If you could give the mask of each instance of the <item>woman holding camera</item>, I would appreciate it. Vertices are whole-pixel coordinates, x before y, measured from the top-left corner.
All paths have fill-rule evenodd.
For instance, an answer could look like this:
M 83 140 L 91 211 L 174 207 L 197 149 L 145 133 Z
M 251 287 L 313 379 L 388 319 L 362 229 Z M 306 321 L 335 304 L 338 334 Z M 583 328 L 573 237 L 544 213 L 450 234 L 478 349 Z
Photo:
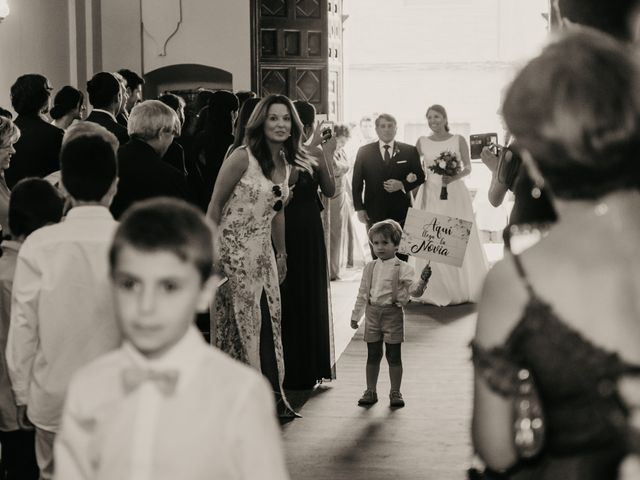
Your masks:
M 335 190 L 335 181 L 330 162 L 336 145 L 335 139 L 323 138 L 321 132 L 315 126 L 315 108 L 309 102 L 295 101 L 294 105 L 303 125 L 304 154 L 311 160 L 307 168 L 299 166 L 293 169 L 290 177 L 291 199 L 285 209 L 285 242 L 287 246 L 287 276 L 281 286 L 282 312 L 282 332 L 285 368 L 284 385 L 286 389 L 304 390 L 313 388 L 319 380 L 335 378 L 334 369 L 333 334 L 325 237 L 321 217 L 322 206 L 318 194 L 319 189 L 326 197 L 333 197 Z
M 629 437 L 628 409 L 620 387 L 622 379 L 640 381 L 640 258 L 636 252 L 640 239 L 640 171 L 637 155 L 640 142 L 640 67 L 633 51 L 594 31 L 583 30 L 563 37 L 548 46 L 517 75 L 506 95 L 503 108 L 506 123 L 518 143 L 523 162 L 536 188 L 546 187 L 559 218 L 547 235 L 520 255 L 508 255 L 493 267 L 485 282 L 473 345 L 475 376 L 473 439 L 475 449 L 491 469 L 507 472 L 508 479 L 616 480 L 620 463 L 631 448 L 638 449 L 637 437 Z M 532 379 L 540 398 L 536 402 L 530 385 L 523 391 L 523 381 Z
M 441 105 L 433 105 L 428 108 L 426 116 L 432 135 L 419 137 L 416 147 L 423 160 L 427 178 L 416 195 L 415 207 L 436 214 L 462 219 L 472 222 L 469 238 L 463 263 L 460 268 L 435 262 L 431 264 L 433 272 L 428 289 L 417 301 L 438 306 L 452 305 L 478 301 L 483 280 L 488 269 L 488 263 L 479 238 L 469 192 L 462 179 L 471 172 L 471 166 L 468 146 L 463 137 L 449 132 L 447 112 Z M 433 172 L 429 168 L 440 162 L 439 158 L 448 153 L 453 153 L 459 171 L 454 175 L 440 175 Z M 427 261 L 412 256 L 411 261 L 417 271 L 421 271 Z

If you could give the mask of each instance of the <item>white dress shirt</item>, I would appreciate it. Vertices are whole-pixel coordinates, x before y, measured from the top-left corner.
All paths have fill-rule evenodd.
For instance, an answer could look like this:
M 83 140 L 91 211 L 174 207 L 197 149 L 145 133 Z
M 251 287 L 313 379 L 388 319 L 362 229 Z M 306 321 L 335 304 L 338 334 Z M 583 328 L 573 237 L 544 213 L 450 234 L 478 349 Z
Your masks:
M 395 139 L 388 143 L 385 143 L 381 140 L 379 140 L 379 148 L 381 155 L 384 161 L 385 155 L 385 153 L 386 149 L 384 148 L 386 144 L 387 145 L 389 146 L 388 153 L 389 151 L 389 157 L 392 158 L 394 153 Z
M 151 361 L 139 354 L 134 347 L 126 342 L 121 348 L 100 358 L 78 372 L 70 386 L 61 429 L 55 444 L 55 480 L 207 480 L 214 479 L 237 480 L 288 480 L 272 391 L 263 376 L 205 343 L 198 331 L 192 326 L 181 340 L 159 359 Z M 153 381 L 144 382 L 136 389 L 126 393 L 122 382 L 123 373 L 133 367 L 160 372 L 173 371 L 179 374 L 174 393 L 164 394 Z
M 27 237 L 20 250 L 17 261 L 12 297 L 11 319 L 6 354 L 9 372 L 18 405 L 27 405 L 28 418 L 39 428 L 53 432 L 57 431 L 68 384 L 73 373 L 80 367 L 102 354 L 117 348 L 121 341 L 121 334 L 115 318 L 108 268 L 108 252 L 117 224 L 106 207 L 99 206 L 82 206 L 71 209 L 63 222 L 37 230 Z

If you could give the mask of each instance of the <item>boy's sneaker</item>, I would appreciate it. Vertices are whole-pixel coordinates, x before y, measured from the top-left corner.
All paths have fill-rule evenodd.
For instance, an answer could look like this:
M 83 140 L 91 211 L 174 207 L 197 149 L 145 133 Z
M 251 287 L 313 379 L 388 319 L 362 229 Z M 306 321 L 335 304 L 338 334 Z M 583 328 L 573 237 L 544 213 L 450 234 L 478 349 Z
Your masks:
M 400 391 L 394 390 L 392 390 L 389 395 L 390 401 L 390 406 L 393 407 L 404 407 L 405 403 L 401 394 Z
M 371 405 L 375 404 L 378 400 L 377 394 L 376 391 L 370 389 L 366 389 L 368 390 L 365 390 L 362 396 L 358 401 L 358 405 Z

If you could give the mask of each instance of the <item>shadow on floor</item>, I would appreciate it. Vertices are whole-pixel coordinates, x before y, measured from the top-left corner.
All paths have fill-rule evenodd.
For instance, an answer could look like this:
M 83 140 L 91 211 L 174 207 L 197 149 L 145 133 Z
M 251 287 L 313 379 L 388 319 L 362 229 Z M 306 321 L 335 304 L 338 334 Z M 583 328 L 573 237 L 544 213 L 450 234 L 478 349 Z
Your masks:
M 444 325 L 452 323 L 476 313 L 477 304 L 473 303 L 468 303 L 444 307 L 440 307 L 411 302 L 409 303 L 405 309 L 405 313 L 407 316 L 416 315 L 429 317 L 429 319 Z

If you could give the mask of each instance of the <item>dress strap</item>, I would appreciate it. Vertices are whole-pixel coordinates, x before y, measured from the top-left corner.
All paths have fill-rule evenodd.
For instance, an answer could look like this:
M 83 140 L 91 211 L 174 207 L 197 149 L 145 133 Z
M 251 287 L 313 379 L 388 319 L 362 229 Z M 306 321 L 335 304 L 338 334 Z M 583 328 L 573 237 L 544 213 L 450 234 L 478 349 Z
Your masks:
M 536 297 L 535 291 L 534 291 L 532 286 L 528 278 L 525 270 L 520 259 L 519 255 L 512 253 L 512 257 L 514 261 L 514 264 L 519 276 L 523 282 L 531 298 L 532 297 Z

